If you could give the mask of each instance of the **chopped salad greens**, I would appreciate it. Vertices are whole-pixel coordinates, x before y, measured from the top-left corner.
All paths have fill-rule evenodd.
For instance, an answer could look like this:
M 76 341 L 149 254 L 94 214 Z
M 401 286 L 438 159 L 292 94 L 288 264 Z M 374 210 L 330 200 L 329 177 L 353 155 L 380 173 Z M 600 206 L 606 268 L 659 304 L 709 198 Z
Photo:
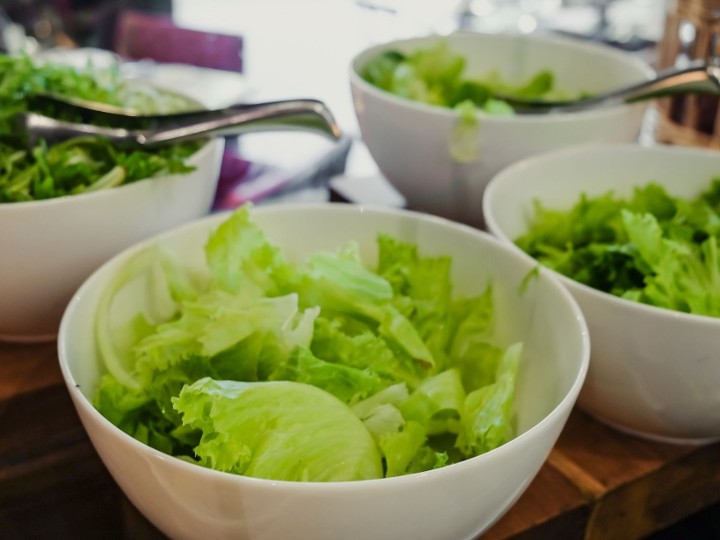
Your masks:
M 436 45 L 407 54 L 396 50 L 382 52 L 363 66 L 360 74 L 363 79 L 377 87 L 409 100 L 450 108 L 472 105 L 473 111 L 480 110 L 489 115 L 505 116 L 514 114 L 514 109 L 508 103 L 497 98 L 498 94 L 537 99 L 558 99 L 563 97 L 554 87 L 554 74 L 548 70 L 540 70 L 527 81 L 519 85 L 509 84 L 496 70 L 478 78 L 471 78 L 464 75 L 466 61 L 463 56 L 452 51 L 446 41 L 440 40 Z
M 187 108 L 188 104 L 175 95 L 126 84 L 117 68 L 79 70 L 69 66 L 42 63 L 26 55 L 18 56 L 0 55 L 0 204 L 52 198 L 108 188 L 163 174 L 183 173 L 193 169 L 185 160 L 199 148 L 200 143 L 192 142 L 172 145 L 155 150 L 119 150 L 103 139 L 92 137 L 78 137 L 53 146 L 42 143 L 30 149 L 16 136 L 14 120 L 18 113 L 30 110 L 65 120 L 74 121 L 80 120 L 34 104 L 33 95 L 47 92 L 114 105 L 130 107 L 147 113 Z
M 333 252 L 317 252 L 301 262 L 291 262 L 252 219 L 251 206 L 242 206 L 212 232 L 204 246 L 205 268 L 180 265 L 167 253 L 155 248 L 140 252 L 117 272 L 100 302 L 96 318 L 97 345 L 108 372 L 101 377 L 93 402 L 102 414 L 126 433 L 166 453 L 212 469 L 266 479 L 296 481 L 350 481 L 403 475 L 448 465 L 491 450 L 514 437 L 513 407 L 516 375 L 522 354 L 521 342 L 504 347 L 495 342 L 492 286 L 476 297 L 453 297 L 450 279 L 451 259 L 421 256 L 416 246 L 383 234 L 377 238 L 378 264 L 374 270 L 362 265 L 357 245 L 352 243 Z
M 578 202 L 568 210 L 549 209 L 536 201 L 528 232 L 516 239 L 517 245 L 543 264 L 583 284 L 620 297 L 655 306 L 698 315 L 720 316 L 720 256 L 717 249 L 720 238 L 720 177 L 712 180 L 708 189 L 695 198 L 683 198 L 672 196 L 661 186 L 655 183 L 635 188 L 631 197 L 623 199 L 610 192 L 596 197 L 581 196 Z

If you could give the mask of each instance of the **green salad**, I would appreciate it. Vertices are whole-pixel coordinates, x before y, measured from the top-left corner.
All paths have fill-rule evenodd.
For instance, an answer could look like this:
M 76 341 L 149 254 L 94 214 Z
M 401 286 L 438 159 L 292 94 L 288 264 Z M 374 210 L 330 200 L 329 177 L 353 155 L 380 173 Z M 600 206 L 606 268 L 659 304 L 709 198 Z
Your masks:
M 33 95 L 47 92 L 120 106 L 130 107 L 145 112 L 176 110 L 189 106 L 178 97 L 127 84 L 117 68 L 81 70 L 68 66 L 41 63 L 28 56 L 0 55 L 0 204 L 52 198 L 112 187 L 163 174 L 188 172 L 193 169 L 185 160 L 198 149 L 200 143 L 192 142 L 173 145 L 154 150 L 119 150 L 105 140 L 93 137 L 78 137 L 50 147 L 43 142 L 29 149 L 16 134 L 15 118 L 18 113 L 30 110 L 69 121 L 80 120 L 34 104 Z
M 252 208 L 243 205 L 212 231 L 204 246 L 205 262 L 195 268 L 177 263 L 168 253 L 153 247 L 139 253 L 118 271 L 102 297 L 96 318 L 97 345 L 108 372 L 101 377 L 93 402 L 103 415 L 129 435 L 166 453 L 212 469 L 266 479 L 296 481 L 347 481 L 391 477 L 438 468 L 491 450 L 513 438 L 515 380 L 522 354 L 522 343 L 501 346 L 495 340 L 492 286 L 473 298 L 452 295 L 450 258 L 422 256 L 416 246 L 383 234 L 377 238 L 378 264 L 372 270 L 361 263 L 357 244 L 351 243 L 334 251 L 317 252 L 303 261 L 292 262 L 279 247 L 269 242 L 252 217 Z
M 516 244 L 543 264 L 583 284 L 620 297 L 655 306 L 699 315 L 720 316 L 720 257 L 718 253 L 720 238 L 720 178 L 714 178 L 706 191 L 693 198 L 672 197 L 660 184 L 652 183 L 636 188 L 629 198 L 620 198 L 610 192 L 601 196 L 589 197 L 583 194 L 575 205 L 568 210 L 550 209 L 537 202 L 527 233 L 516 239 Z
M 555 88 L 553 72 L 542 69 L 521 85 L 507 83 L 496 70 L 474 79 L 465 75 L 466 60 L 463 56 L 452 51 L 446 41 L 441 40 L 432 47 L 417 50 L 407 54 L 396 50 L 385 51 L 370 60 L 361 70 L 360 76 L 371 84 L 406 99 L 449 108 L 461 107 L 467 109 L 470 105 L 473 111 L 480 110 L 491 115 L 513 115 L 515 110 L 508 103 L 497 98 L 498 94 L 534 99 L 559 99 L 566 97 Z

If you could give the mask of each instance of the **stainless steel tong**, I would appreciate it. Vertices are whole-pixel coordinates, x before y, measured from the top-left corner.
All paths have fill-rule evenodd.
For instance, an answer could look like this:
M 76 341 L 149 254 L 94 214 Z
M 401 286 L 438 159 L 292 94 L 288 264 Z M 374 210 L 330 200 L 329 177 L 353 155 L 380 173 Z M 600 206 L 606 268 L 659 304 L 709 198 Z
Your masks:
M 529 99 L 521 97 L 508 95 L 499 95 L 495 97 L 509 103 L 520 114 L 538 114 L 554 112 L 565 112 L 577 111 L 624 103 L 630 103 L 674 95 L 689 94 L 707 94 L 720 95 L 720 67 L 703 61 L 683 68 L 672 68 L 659 73 L 654 78 L 608 92 L 576 100 L 560 101 L 554 101 L 538 99 Z
M 298 130 L 316 133 L 334 140 L 341 138 L 341 131 L 331 112 L 323 102 L 312 99 L 299 99 L 235 105 L 224 109 L 194 111 L 160 115 L 145 115 L 108 106 L 52 95 L 41 95 L 34 98 L 57 111 L 70 112 L 75 117 L 82 118 L 82 122 L 69 122 L 31 111 L 19 113 L 15 120 L 16 135 L 28 146 L 34 146 L 41 138 L 50 144 L 71 138 L 85 136 L 96 136 L 105 138 L 120 147 L 153 147 L 210 135 L 235 135 L 249 132 Z

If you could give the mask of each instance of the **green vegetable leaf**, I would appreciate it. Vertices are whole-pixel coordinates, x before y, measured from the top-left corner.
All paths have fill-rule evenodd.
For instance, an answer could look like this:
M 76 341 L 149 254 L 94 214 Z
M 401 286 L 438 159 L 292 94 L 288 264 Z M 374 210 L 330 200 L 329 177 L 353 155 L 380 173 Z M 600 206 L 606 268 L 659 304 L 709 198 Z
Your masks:
M 83 70 L 68 66 L 43 63 L 26 55 L 14 56 L 0 55 L 0 204 L 53 198 L 100 190 L 161 175 L 189 172 L 195 168 L 187 164 L 187 158 L 197 151 L 202 143 L 198 141 L 186 142 L 148 151 L 115 149 L 107 140 L 93 137 L 77 137 L 49 147 L 43 140 L 29 152 L 16 133 L 16 114 L 29 110 L 67 121 L 89 121 L 34 99 L 38 93 L 51 93 L 106 104 L 129 107 L 145 113 L 188 109 L 188 101 L 166 92 L 150 91 L 129 84 L 121 77 L 118 66 L 102 69 L 91 66 Z M 97 118 L 92 118 L 93 123 L 102 124 Z
M 280 293 L 283 284 L 277 282 L 288 280 L 292 270 L 279 250 L 268 242 L 262 230 L 250 221 L 250 206 L 243 206 L 220 225 L 206 243 L 206 257 L 216 285 L 230 292 L 242 292 L 244 296 L 254 295 L 259 296 L 266 294 L 273 295 Z
M 611 193 L 592 198 L 582 195 L 577 203 L 569 210 L 551 210 L 536 204 L 532 223 L 527 233 L 515 240 L 519 246 L 542 263 L 586 285 L 631 300 L 678 311 L 720 317 L 720 281 L 718 277 L 717 243 L 720 236 L 720 206 L 718 202 L 720 179 L 714 179 L 706 191 L 691 199 L 674 197 L 659 185 L 651 182 L 634 190 L 631 197 L 622 200 Z
M 384 90 L 390 91 L 393 85 L 394 73 L 398 66 L 405 61 L 405 56 L 398 51 L 393 50 L 382 53 L 373 59 L 364 66 L 361 72 L 361 77 L 370 83 Z
M 370 370 L 363 370 L 348 366 L 322 360 L 314 356 L 311 351 L 303 347 L 296 347 L 287 360 L 280 364 L 269 376 L 269 380 L 282 380 L 299 382 L 312 385 L 328 392 L 347 404 L 352 404 L 373 394 L 385 386 L 381 377 L 376 373 Z
M 463 430 L 457 444 L 467 452 L 481 453 L 494 449 L 512 437 L 514 430 L 512 423 L 512 406 L 514 402 L 515 380 L 522 352 L 522 344 L 515 344 L 507 349 L 498 367 L 496 381 L 489 385 L 481 387 L 467 395 L 462 416 Z
M 448 40 L 440 39 L 434 45 L 405 54 L 395 50 L 381 52 L 361 67 L 360 74 L 369 83 L 403 98 L 428 104 L 451 108 L 455 108 L 464 103 L 470 104 L 475 112 L 481 111 L 486 114 L 496 116 L 507 116 L 516 113 L 506 101 L 502 101 L 498 96 L 514 96 L 532 99 L 569 99 L 555 89 L 555 77 L 552 71 L 546 69 L 536 72 L 526 81 L 511 83 L 506 80 L 496 71 L 470 77 L 465 75 L 466 59 L 463 55 L 451 50 Z
M 201 379 L 184 388 L 174 402 L 175 408 L 183 415 L 183 423 L 202 432 L 202 438 L 195 450 L 201 464 L 219 470 L 260 478 L 297 481 L 345 481 L 382 478 L 381 460 L 373 439 L 363 424 L 348 407 L 327 392 L 306 384 L 284 381 L 250 383 Z

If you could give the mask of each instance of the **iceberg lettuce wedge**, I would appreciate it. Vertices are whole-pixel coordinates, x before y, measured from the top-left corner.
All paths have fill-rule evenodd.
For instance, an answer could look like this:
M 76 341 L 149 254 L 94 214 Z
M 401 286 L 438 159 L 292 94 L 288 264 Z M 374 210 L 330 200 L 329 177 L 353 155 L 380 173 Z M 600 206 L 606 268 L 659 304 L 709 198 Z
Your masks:
M 178 397 L 173 400 L 174 406 L 183 416 L 184 424 L 202 431 L 202 438 L 195 450 L 202 464 L 210 468 L 259 478 L 294 481 L 347 481 L 380 478 L 383 474 L 380 456 L 370 435 L 361 422 L 346 405 L 329 394 L 313 386 L 289 381 L 264 382 L 216 381 L 206 377 L 182 389 Z

